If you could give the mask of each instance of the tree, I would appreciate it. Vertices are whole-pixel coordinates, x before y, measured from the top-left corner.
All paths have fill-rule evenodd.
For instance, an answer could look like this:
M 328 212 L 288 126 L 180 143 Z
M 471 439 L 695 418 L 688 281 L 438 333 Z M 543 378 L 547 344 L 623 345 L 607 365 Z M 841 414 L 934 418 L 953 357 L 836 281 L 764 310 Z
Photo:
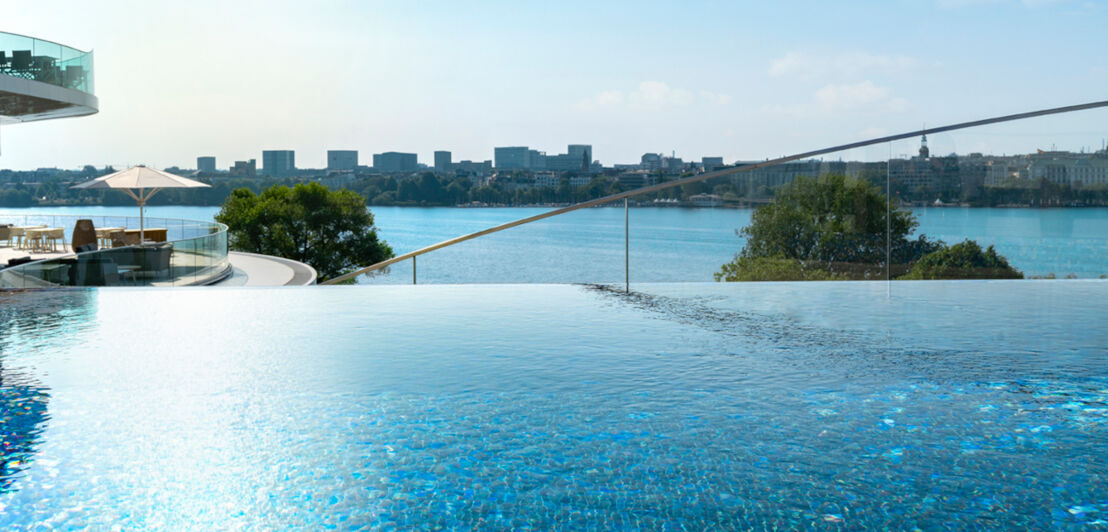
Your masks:
M 961 243 L 933 252 L 922 257 L 902 279 L 1022 279 L 1024 274 L 1010 266 L 1004 257 L 997 254 L 991 245 L 984 251 L 975 241 L 967 240 Z
M 887 268 L 891 277 L 900 277 L 923 257 L 949 249 L 940 241 L 930 241 L 924 235 L 908 238 L 918 224 L 912 214 L 896 207 L 871 183 L 835 174 L 828 174 L 815 179 L 802 177 L 778 190 L 775 202 L 755 209 L 750 225 L 740 231 L 748 239 L 742 252 L 715 274 L 716 280 L 794 280 L 883 278 Z M 1008 278 L 1008 274 L 997 265 L 1007 262 L 990 249 L 986 263 L 996 265 L 994 269 L 984 271 L 997 273 L 997 277 Z M 955 278 L 960 270 L 953 268 L 932 274 L 948 276 L 919 278 Z M 959 247 L 954 256 L 961 257 L 967 252 Z M 936 259 L 947 265 L 953 258 Z
M 330 191 L 324 186 L 315 182 L 290 187 L 280 185 L 272 186 L 256 196 L 249 188 L 234 189 L 214 219 L 229 226 L 229 246 L 233 250 L 273 255 L 304 262 L 315 268 L 321 280 L 332 278 L 361 266 L 372 264 L 393 256 L 392 248 L 378 238 L 372 214 L 367 207 L 365 198 L 349 190 Z
M 926 253 L 939 249 L 941 243 L 928 241 L 924 235 L 912 240 L 907 237 L 917 225 L 911 214 L 895 207 L 871 184 L 836 174 L 829 174 L 816 179 L 802 177 L 778 190 L 776 201 L 755 209 L 751 223 L 739 233 L 747 238 L 746 246 L 731 264 L 733 268 L 742 266 L 738 258 L 774 258 L 802 261 L 806 271 L 822 270 L 830 276 L 862 279 L 880 276 L 885 273 L 886 247 L 891 244 L 889 255 L 898 275 L 908 270 L 907 266 Z

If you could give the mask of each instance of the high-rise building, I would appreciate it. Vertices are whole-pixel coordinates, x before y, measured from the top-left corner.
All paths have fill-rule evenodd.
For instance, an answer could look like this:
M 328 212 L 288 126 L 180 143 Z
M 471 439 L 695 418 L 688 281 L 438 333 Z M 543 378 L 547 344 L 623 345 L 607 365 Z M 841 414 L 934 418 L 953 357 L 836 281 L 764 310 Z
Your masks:
M 434 151 L 434 167 L 436 171 L 443 172 L 449 172 L 452 168 L 452 155 L 450 151 L 440 151 Z
M 213 156 L 201 156 L 197 158 L 197 171 L 204 173 L 216 173 L 216 158 Z
M 547 157 L 546 153 L 536 150 L 530 150 L 529 148 L 528 153 L 527 166 L 524 168 L 531 169 L 545 169 L 547 166 L 546 161 Z
M 379 172 L 409 172 L 416 171 L 418 167 L 417 155 L 412 153 L 387 152 L 373 155 L 373 165 L 375 170 Z
M 593 160 L 593 151 L 591 145 L 568 145 L 568 155 L 575 160 L 582 162 L 580 170 L 587 171 Z
M 296 170 L 294 152 L 293 150 L 267 150 L 262 152 L 263 172 L 271 176 L 282 176 L 290 174 Z
M 327 170 L 352 170 L 356 168 L 358 164 L 358 152 L 355 150 L 327 150 Z
M 531 167 L 530 155 L 532 150 L 525 146 L 519 147 L 494 147 L 494 164 L 497 169 L 525 169 Z

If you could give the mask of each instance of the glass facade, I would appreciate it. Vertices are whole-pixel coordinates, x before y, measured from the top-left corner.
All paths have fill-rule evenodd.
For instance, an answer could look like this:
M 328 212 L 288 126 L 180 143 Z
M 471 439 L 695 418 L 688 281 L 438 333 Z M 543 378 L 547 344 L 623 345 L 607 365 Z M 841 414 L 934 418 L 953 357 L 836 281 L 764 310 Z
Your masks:
M 0 32 L 0 74 L 38 81 L 76 90 L 90 94 L 94 94 L 93 65 L 93 53 L 79 50 L 53 42 L 16 34 Z

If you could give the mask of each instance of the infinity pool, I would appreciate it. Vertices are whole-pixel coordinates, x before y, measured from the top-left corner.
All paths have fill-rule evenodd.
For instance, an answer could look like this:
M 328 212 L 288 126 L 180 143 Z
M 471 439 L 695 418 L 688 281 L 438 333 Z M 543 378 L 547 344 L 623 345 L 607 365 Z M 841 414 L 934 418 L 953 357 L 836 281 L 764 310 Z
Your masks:
M 0 471 L 0 528 L 119 526 L 124 529 L 329 528 L 599 529 L 812 528 L 1087 528 L 1108 523 L 1108 281 L 917 282 L 873 283 L 664 284 L 635 286 L 631 296 L 596 287 L 565 285 L 366 286 L 300 289 L 128 289 L 0 294 L 0 409 L 3 425 Z

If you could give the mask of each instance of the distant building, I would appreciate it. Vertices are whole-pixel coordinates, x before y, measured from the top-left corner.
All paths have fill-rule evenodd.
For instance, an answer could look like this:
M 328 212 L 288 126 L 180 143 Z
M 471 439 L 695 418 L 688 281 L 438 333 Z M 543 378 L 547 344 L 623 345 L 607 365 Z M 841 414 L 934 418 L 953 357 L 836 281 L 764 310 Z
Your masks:
M 437 172 L 447 172 L 452 170 L 452 155 L 450 151 L 441 151 L 434 151 L 434 167 Z
M 588 166 L 593 164 L 593 144 L 569 144 L 566 155 L 570 155 L 571 159 L 577 161 L 582 165 L 577 169 L 583 172 L 588 172 Z
M 999 186 L 1008 184 L 1018 180 L 1026 180 L 1030 179 L 1029 169 L 1030 159 L 1025 156 L 1003 156 L 999 157 L 992 157 L 986 163 L 986 167 L 984 184 L 990 186 Z
M 216 158 L 213 156 L 201 156 L 197 158 L 197 171 L 204 173 L 216 173 Z
M 623 190 L 630 190 L 640 188 L 646 186 L 655 184 L 656 180 L 656 176 L 650 173 L 643 171 L 636 171 L 634 172 L 626 172 L 619 175 L 616 178 Z
M 273 176 L 283 176 L 291 174 L 295 171 L 295 158 L 293 150 L 267 150 L 262 152 L 263 172 L 268 175 Z
M 681 158 L 671 157 L 662 157 L 662 168 L 668 172 L 677 173 L 685 171 L 685 163 Z
M 595 171 L 592 159 L 592 145 L 569 145 L 567 154 L 549 155 L 544 152 L 531 149 L 525 146 L 511 147 L 498 147 L 494 149 L 495 167 L 499 170 L 523 169 L 528 170 L 549 170 L 557 172 L 590 172 Z
M 236 161 L 230 169 L 230 176 L 251 177 L 256 177 L 257 173 L 256 164 L 256 159 L 251 159 L 248 161 Z
M 354 170 L 358 165 L 358 152 L 355 150 L 327 150 L 327 170 Z
M 592 177 L 587 175 L 572 175 L 572 173 L 568 179 L 569 183 L 572 188 L 576 188 L 589 185 L 592 180 Z
M 655 171 L 662 168 L 662 157 L 660 154 L 650 153 L 646 153 L 641 158 L 640 166 L 642 170 L 651 171 Z
M 547 167 L 546 161 L 547 157 L 545 152 L 534 150 L 528 150 L 528 166 L 524 167 L 530 169 L 546 169 Z
M 376 171 L 387 173 L 413 172 L 418 170 L 417 155 L 412 153 L 388 152 L 373 155 L 373 166 Z
M 518 147 L 494 147 L 494 153 L 495 169 L 526 169 L 531 168 L 531 154 L 532 150 L 525 146 Z
M 1082 153 L 1052 151 L 1033 154 L 1029 156 L 1028 173 L 1031 179 L 1037 181 L 1042 179 L 1058 184 L 1079 188 L 1098 185 L 1102 186 L 1108 184 L 1108 153 L 1100 152 L 1094 155 Z
M 481 162 L 476 162 L 467 160 L 463 160 L 453 165 L 454 169 L 457 173 L 477 177 L 482 177 L 490 175 L 493 169 L 493 161 L 488 160 Z
M 723 157 L 702 157 L 702 166 L 705 171 L 711 171 L 715 169 L 724 167 Z
M 543 171 L 535 173 L 535 186 L 539 188 L 556 188 L 559 184 L 559 180 L 555 172 L 549 171 Z

